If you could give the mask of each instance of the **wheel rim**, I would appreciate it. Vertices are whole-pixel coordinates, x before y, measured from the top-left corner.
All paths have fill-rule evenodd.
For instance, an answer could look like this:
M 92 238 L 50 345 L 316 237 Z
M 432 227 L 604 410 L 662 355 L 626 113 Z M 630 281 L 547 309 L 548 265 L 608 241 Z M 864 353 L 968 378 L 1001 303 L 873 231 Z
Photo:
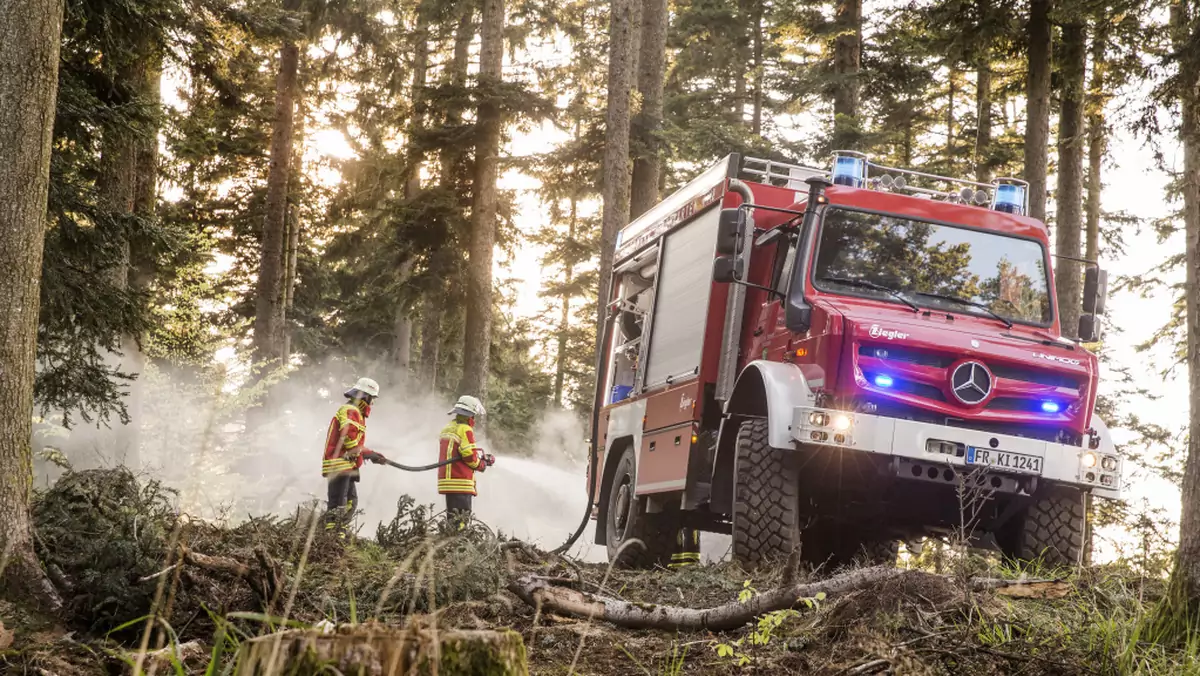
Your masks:
M 617 491 L 614 503 L 614 529 L 619 541 L 624 540 L 625 531 L 629 521 L 629 513 L 631 502 L 631 496 L 630 481 L 628 475 L 626 475 Z

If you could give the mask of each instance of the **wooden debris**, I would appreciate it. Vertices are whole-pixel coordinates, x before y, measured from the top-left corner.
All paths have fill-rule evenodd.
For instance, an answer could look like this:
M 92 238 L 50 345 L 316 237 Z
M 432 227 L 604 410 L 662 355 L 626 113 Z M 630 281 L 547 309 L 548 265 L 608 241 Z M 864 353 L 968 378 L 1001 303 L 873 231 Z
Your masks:
M 999 595 L 1017 598 L 1044 599 L 1060 599 L 1066 597 L 1070 592 L 1070 585 L 1062 581 L 1031 581 L 1029 582 L 1018 582 L 1006 586 L 995 588 L 995 593 Z
M 317 630 L 288 631 L 256 638 L 242 644 L 237 655 L 237 676 L 311 676 L 330 673 L 405 676 L 409 674 L 452 676 L 484 674 L 491 676 L 527 676 L 528 670 L 524 645 L 520 635 L 512 631 L 480 631 L 438 630 L 431 628 L 400 629 L 379 624 L 342 626 L 334 633 L 327 634 Z

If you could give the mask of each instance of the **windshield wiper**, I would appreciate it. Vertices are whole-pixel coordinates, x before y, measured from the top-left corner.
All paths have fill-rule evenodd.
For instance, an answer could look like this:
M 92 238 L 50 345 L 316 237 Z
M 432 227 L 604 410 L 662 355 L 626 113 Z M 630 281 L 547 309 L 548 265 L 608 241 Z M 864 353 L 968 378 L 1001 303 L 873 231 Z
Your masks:
M 955 296 L 943 294 L 924 292 L 912 292 L 917 295 L 953 302 L 977 308 L 982 310 L 992 317 L 1006 325 L 1006 328 L 1011 329 L 1014 325 L 1012 321 L 1002 315 L 998 314 L 985 304 L 972 300 Z
M 906 297 L 898 290 L 866 280 L 838 277 L 831 277 L 828 276 L 819 278 L 823 281 L 830 281 L 847 285 L 862 287 L 887 293 L 899 300 L 910 308 L 915 312 L 920 313 L 920 307 Z

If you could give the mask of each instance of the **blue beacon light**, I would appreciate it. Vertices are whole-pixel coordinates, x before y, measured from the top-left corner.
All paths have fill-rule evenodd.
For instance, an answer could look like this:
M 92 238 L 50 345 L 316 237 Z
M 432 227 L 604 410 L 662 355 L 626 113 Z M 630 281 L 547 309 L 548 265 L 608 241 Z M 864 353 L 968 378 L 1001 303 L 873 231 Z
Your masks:
M 1001 184 L 996 187 L 995 202 L 995 210 L 1012 214 L 1021 215 L 1025 215 L 1025 187 L 1017 184 Z
M 1057 402 L 1051 401 L 1043 401 L 1041 404 L 1041 410 L 1046 413 L 1058 413 L 1060 410 L 1060 406 Z
M 865 185 L 866 162 L 864 158 L 843 155 L 839 155 L 834 157 L 834 163 L 832 175 L 834 184 L 860 188 Z
M 879 374 L 874 377 L 874 384 L 879 387 L 884 388 L 890 388 L 894 383 L 892 377 L 884 374 Z

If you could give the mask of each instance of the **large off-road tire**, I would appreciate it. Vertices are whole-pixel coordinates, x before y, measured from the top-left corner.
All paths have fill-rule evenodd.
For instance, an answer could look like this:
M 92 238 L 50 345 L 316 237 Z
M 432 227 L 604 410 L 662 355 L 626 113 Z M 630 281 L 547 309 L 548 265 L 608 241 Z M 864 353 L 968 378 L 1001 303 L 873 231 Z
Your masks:
M 1087 535 L 1087 500 L 1089 496 L 1073 488 L 1056 488 L 1036 496 L 1035 500 L 1023 513 L 1016 516 L 1003 536 L 998 538 L 1004 555 L 1021 563 L 1039 562 L 1051 567 L 1069 567 L 1083 565 Z
M 852 523 L 839 526 L 815 525 L 805 529 L 802 535 L 801 562 L 811 568 L 829 572 L 852 565 L 878 566 L 895 564 L 899 549 L 898 541 L 874 534 L 867 527 L 855 527 Z
M 676 542 L 676 534 L 669 526 L 670 520 L 666 514 L 649 514 L 645 512 L 643 502 L 633 495 L 636 484 L 636 460 L 635 451 L 632 446 L 627 448 L 619 459 L 608 490 L 608 501 L 606 513 L 606 542 L 609 561 L 620 567 L 647 568 L 657 565 L 664 566 L 669 564 Z M 634 539 L 640 540 L 641 544 L 632 543 L 625 547 L 626 542 Z
M 734 471 L 733 554 L 735 561 L 749 570 L 784 561 L 800 543 L 799 484 L 800 460 L 798 452 L 773 449 L 768 442 L 768 425 L 766 419 L 752 419 L 742 423 L 737 433 Z

